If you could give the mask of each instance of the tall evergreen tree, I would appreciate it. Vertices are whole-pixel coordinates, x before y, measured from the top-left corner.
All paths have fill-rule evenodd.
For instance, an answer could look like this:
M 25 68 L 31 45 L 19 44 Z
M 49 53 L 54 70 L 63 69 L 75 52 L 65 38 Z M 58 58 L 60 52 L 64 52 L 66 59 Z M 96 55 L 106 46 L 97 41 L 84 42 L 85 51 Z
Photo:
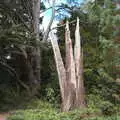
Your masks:
M 27 89 L 32 89 L 28 91 L 32 91 L 33 88 L 38 88 L 37 86 L 41 85 L 40 84 L 40 37 L 43 37 L 41 36 L 40 35 L 39 26 L 41 21 L 40 14 L 40 9 L 43 9 L 45 8 L 43 4 L 44 3 L 40 4 L 40 1 L 28 1 L 18 0 L 12 1 L 10 0 L 0 1 L 0 7 L 1 5 L 0 12 L 1 15 L 0 20 L 1 24 L 0 26 L 2 33 L 2 34 L 0 37 L 1 44 L 1 48 L 4 52 L 4 48 L 10 56 L 11 57 L 6 64 L 12 68 L 13 66 L 14 71 L 17 75 L 20 80 L 18 81 Z M 15 64 L 17 65 L 13 65 L 12 61 L 17 63 Z M 13 61 L 13 59 L 14 58 L 18 61 Z M 21 66 L 17 66 L 18 63 Z M 24 69 L 23 73 L 22 70 L 20 69 Z M 10 60 L 12 64 L 9 63 Z M 27 79 L 28 79 L 28 81 L 24 80 Z M 18 60 L 16 59 L 19 58 Z M 41 4 L 41 8 L 40 7 Z M 7 50 L 6 48 L 7 46 Z

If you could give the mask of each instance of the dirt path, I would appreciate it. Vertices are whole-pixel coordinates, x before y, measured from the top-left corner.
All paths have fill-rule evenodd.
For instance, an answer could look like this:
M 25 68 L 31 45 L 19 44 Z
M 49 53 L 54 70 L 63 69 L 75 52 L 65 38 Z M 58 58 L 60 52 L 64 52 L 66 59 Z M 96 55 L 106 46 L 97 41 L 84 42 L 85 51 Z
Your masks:
M 9 114 L 7 113 L 1 113 L 0 116 L 0 120 L 6 120 Z

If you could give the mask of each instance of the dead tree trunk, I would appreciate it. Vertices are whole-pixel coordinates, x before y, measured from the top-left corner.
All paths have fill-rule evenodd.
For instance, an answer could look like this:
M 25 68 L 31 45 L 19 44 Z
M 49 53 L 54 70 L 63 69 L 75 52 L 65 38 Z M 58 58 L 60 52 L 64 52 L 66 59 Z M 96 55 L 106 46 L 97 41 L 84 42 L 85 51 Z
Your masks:
M 82 108 L 86 106 L 85 101 L 85 93 L 84 89 L 83 74 L 83 63 L 81 47 L 80 38 L 79 23 L 79 19 L 77 19 L 77 23 L 76 27 L 75 38 L 74 57 L 73 54 L 72 42 L 70 36 L 69 24 L 67 21 L 66 26 L 65 38 L 66 52 L 66 59 L 65 68 L 61 57 L 61 56 L 57 40 L 57 38 L 55 37 L 51 37 L 51 41 L 54 53 L 55 60 L 57 68 L 58 75 L 60 87 L 62 99 L 62 111 L 68 111 L 74 108 Z M 54 36 L 54 34 L 52 35 Z
M 79 107 L 84 107 L 86 106 L 85 101 L 85 92 L 84 88 L 83 73 L 83 58 L 82 51 L 83 53 L 81 46 L 80 32 L 79 29 L 79 18 L 77 18 L 77 22 L 75 34 L 75 40 L 74 53 L 75 63 L 76 77 L 76 84 L 77 82 L 76 91 L 76 107 L 81 108 Z
M 60 51 L 58 44 L 57 39 L 54 34 L 54 33 L 51 32 L 50 35 L 50 37 L 53 49 L 55 59 L 58 75 L 59 81 L 60 89 L 62 100 L 62 106 L 66 105 L 65 104 L 64 102 L 65 100 L 65 93 L 66 89 L 65 91 L 66 87 L 66 72 L 63 62 Z
M 66 51 L 66 65 L 65 63 L 66 71 L 66 77 L 67 87 L 65 93 L 66 91 L 66 102 L 65 100 L 66 107 L 63 107 L 63 110 L 66 111 L 67 111 L 74 108 L 75 100 L 76 83 L 75 68 L 74 59 L 72 45 L 72 41 L 70 37 L 70 35 L 69 24 L 67 20 L 66 27 L 65 39 Z

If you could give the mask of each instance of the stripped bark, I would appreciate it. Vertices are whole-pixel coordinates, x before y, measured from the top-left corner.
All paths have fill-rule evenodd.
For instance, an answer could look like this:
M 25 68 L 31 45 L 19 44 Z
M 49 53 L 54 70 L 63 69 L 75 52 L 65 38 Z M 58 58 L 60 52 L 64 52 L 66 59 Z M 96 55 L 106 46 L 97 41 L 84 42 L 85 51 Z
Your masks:
M 51 32 L 50 35 L 50 37 L 53 49 L 55 60 L 57 68 L 58 75 L 60 88 L 62 100 L 62 103 L 64 103 L 65 95 L 66 81 L 66 72 L 63 62 L 60 51 L 57 40 L 56 35 L 55 37 L 54 33 Z
M 64 107 L 64 111 L 67 111 L 74 108 L 75 101 L 74 97 L 75 98 L 76 81 L 75 72 L 75 67 L 73 55 L 72 41 L 70 37 L 70 35 L 69 24 L 67 20 L 66 27 L 65 37 L 66 53 L 66 80 L 67 84 L 66 97 L 66 102 Z
M 85 99 L 85 92 L 84 88 L 83 73 L 83 58 L 81 44 L 80 34 L 79 27 L 79 18 L 77 18 L 77 22 L 75 34 L 75 40 L 74 53 L 75 63 L 76 77 L 76 84 L 77 82 L 76 91 L 76 107 L 81 108 L 81 107 L 85 107 L 86 106 Z
M 74 58 L 73 54 L 72 41 L 70 37 L 69 23 L 67 21 L 66 26 L 65 40 L 66 48 L 66 73 L 68 73 L 68 79 L 73 85 L 74 83 L 74 85 L 76 89 L 76 85 L 75 70 Z
M 80 33 L 79 28 L 79 20 L 77 17 L 77 22 L 75 34 L 75 43 L 74 52 L 74 57 L 73 54 L 72 42 L 70 36 L 69 24 L 67 21 L 66 26 L 65 38 L 66 52 L 66 57 L 65 68 L 61 57 L 61 55 L 58 44 L 57 39 L 54 34 L 51 34 L 51 41 L 54 53 L 55 60 L 57 68 L 58 75 L 60 87 L 62 99 L 62 111 L 68 111 L 74 108 L 82 108 L 86 106 L 85 101 L 85 93 L 84 89 L 83 74 L 83 57 L 81 49 Z

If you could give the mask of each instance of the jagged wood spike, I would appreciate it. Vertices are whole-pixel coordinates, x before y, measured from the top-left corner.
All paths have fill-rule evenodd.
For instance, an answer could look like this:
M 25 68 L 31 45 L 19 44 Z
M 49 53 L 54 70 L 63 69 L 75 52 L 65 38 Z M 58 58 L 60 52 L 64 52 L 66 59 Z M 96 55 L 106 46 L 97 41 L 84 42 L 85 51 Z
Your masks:
M 70 80 L 72 84 L 74 84 L 76 88 L 75 72 L 75 66 L 73 53 L 72 42 L 70 35 L 69 24 L 68 20 L 66 23 L 66 30 L 65 37 L 66 51 L 66 73 L 67 71 L 69 75 L 68 76 L 69 79 L 67 80 Z
M 85 101 L 85 92 L 84 88 L 83 73 L 83 58 L 82 51 L 81 42 L 80 33 L 79 22 L 79 18 L 77 18 L 77 21 L 75 35 L 75 39 L 74 54 L 75 63 L 76 75 L 76 81 L 77 85 L 76 90 L 76 106 L 79 108 L 84 107 L 86 106 Z
M 72 41 L 70 37 L 69 23 L 67 20 L 66 24 L 65 37 L 65 43 L 66 49 L 65 47 L 66 51 L 66 65 L 65 63 L 66 67 L 66 74 L 67 88 L 65 102 L 64 111 L 69 111 L 67 110 L 73 109 L 75 101 L 74 102 L 75 98 L 74 100 L 75 96 L 76 82 L 75 71 L 75 67 L 73 55 Z
M 75 41 L 74 52 L 74 56 L 73 54 L 72 41 L 70 35 L 69 24 L 68 20 L 66 23 L 65 34 L 65 47 L 66 55 L 65 64 L 65 68 L 64 66 L 62 58 L 60 52 L 56 36 L 51 32 L 51 41 L 54 53 L 55 61 L 56 63 L 59 80 L 60 87 L 62 99 L 62 111 L 68 111 L 74 108 L 79 108 L 84 107 L 86 106 L 85 101 L 84 83 L 83 80 L 83 58 L 80 38 L 79 23 L 79 18 L 77 18 L 77 22 L 75 34 Z

